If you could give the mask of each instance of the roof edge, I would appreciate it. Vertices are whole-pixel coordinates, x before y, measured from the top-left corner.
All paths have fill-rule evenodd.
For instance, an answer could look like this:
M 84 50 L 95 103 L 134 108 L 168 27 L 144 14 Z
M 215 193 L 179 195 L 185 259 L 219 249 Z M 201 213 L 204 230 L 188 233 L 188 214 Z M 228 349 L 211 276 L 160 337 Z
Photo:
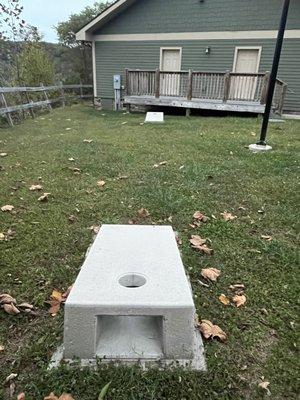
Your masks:
M 92 34 L 93 28 L 101 27 L 101 23 L 105 22 L 106 20 L 112 18 L 123 6 L 124 8 L 135 1 L 136 0 L 117 0 L 103 11 L 97 16 L 92 20 L 81 28 L 76 34 L 76 40 L 81 41 L 92 41 Z

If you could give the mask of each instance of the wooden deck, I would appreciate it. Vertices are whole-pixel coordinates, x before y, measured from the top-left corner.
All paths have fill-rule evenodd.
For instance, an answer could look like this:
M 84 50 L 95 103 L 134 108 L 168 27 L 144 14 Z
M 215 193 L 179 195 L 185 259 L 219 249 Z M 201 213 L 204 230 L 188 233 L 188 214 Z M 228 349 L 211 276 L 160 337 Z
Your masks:
M 147 70 L 132 70 L 126 69 L 126 92 L 124 98 L 124 105 L 175 107 L 184 108 L 188 110 L 195 109 L 263 114 L 265 109 L 266 96 L 269 78 L 269 73 L 263 73 L 252 74 L 244 73 L 218 72 L 173 71 Z M 275 93 L 273 101 L 273 111 L 281 115 L 287 88 L 286 84 L 280 80 L 277 80 Z
M 139 96 L 124 96 L 124 103 L 128 105 L 153 106 L 171 107 L 175 107 L 188 109 L 209 110 L 219 111 L 238 112 L 247 112 L 252 113 L 263 114 L 265 109 L 265 105 L 261 105 L 259 102 L 251 101 L 247 101 L 229 100 L 226 102 L 216 99 L 202 99 L 192 98 L 191 100 L 187 100 L 181 97 L 161 96 L 158 99 L 154 96 L 141 95 Z

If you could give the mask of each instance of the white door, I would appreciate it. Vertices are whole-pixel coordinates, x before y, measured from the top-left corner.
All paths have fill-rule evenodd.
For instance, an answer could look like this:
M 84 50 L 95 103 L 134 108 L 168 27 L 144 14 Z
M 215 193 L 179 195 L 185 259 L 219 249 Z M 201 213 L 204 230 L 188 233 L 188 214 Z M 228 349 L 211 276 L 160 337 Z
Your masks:
M 161 74 L 161 95 L 170 96 L 178 96 L 180 89 L 180 74 L 173 73 L 181 70 L 181 48 L 171 49 L 161 49 L 161 54 L 160 67 L 161 71 L 167 71 Z
M 242 48 L 237 48 L 236 50 L 234 64 L 233 68 L 233 72 L 240 73 L 258 73 L 259 69 L 260 57 L 261 48 L 250 49 Z M 257 77 L 245 76 L 232 76 L 231 87 L 231 98 L 242 100 L 254 100 L 258 81 Z

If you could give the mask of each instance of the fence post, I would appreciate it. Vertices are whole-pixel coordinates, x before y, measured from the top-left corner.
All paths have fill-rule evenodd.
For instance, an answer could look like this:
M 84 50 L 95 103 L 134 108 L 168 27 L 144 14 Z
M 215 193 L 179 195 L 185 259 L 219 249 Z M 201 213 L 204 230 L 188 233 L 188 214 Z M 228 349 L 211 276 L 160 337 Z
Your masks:
M 230 89 L 230 84 L 231 78 L 230 71 L 226 71 L 225 75 L 224 76 L 224 91 L 223 102 L 225 102 L 229 99 Z
M 52 109 L 52 107 L 50 103 L 48 95 L 46 89 L 43 84 L 42 82 L 40 85 L 42 88 L 42 92 L 43 90 L 44 96 L 45 98 L 48 103 L 47 102 L 47 106 L 50 112 Z
M 278 110 L 279 114 L 282 115 L 283 111 L 284 103 L 287 91 L 287 85 L 285 84 L 283 84 L 282 87 L 280 98 L 279 97 Z
M 157 67 L 155 74 L 155 97 L 158 98 L 160 97 L 160 71 Z
M 187 96 L 187 100 L 191 101 L 190 100 L 192 99 L 193 91 L 193 71 L 191 70 L 189 70 L 188 79 Z
M 28 104 L 29 104 L 31 103 L 27 90 L 25 92 L 25 96 Z M 31 115 L 33 119 L 35 118 L 35 114 L 33 109 L 31 106 L 29 109 Z
M 5 114 L 7 119 L 10 126 L 14 126 L 12 118 L 10 112 L 8 110 L 8 106 L 3 92 L 2 91 L 1 96 L 4 107 L 7 110 Z
M 270 75 L 270 72 L 266 72 L 263 78 L 262 90 L 261 95 L 260 103 L 263 105 L 266 104 L 266 99 L 268 87 Z
M 65 94 L 63 86 L 63 82 L 61 80 L 60 85 L 61 98 L 62 102 L 62 106 L 64 109 L 66 104 L 65 99 Z
M 83 99 L 83 91 L 82 82 L 80 82 L 80 99 Z

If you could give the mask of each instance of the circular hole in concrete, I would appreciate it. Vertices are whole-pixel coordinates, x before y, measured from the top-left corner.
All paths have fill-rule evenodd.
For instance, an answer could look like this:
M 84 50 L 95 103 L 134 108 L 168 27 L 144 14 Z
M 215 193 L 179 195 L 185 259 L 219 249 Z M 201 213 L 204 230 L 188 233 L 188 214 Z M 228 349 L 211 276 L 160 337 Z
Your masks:
M 146 278 L 142 275 L 136 274 L 134 273 L 130 273 L 123 276 L 119 279 L 119 284 L 127 288 L 138 288 L 146 284 Z

